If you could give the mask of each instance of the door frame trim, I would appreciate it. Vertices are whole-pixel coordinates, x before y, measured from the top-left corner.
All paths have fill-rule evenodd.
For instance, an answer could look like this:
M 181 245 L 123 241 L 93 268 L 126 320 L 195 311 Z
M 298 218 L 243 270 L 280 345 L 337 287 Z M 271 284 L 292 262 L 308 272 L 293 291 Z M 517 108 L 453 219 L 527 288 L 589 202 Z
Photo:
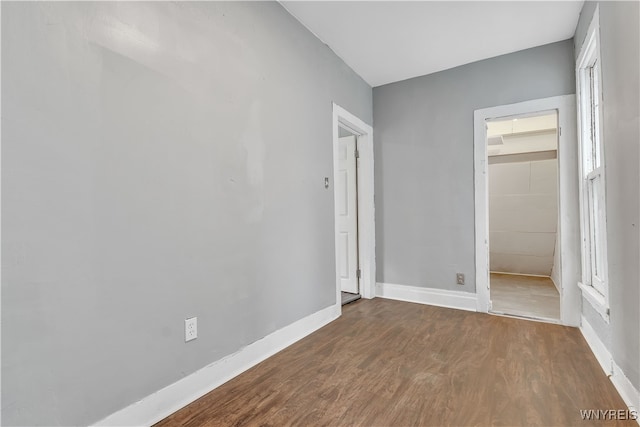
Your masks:
M 339 239 L 337 190 L 335 184 L 338 180 L 339 126 L 345 127 L 357 135 L 357 146 L 359 153 L 359 158 L 357 162 L 357 177 L 358 189 L 357 193 L 358 219 L 358 263 L 361 273 L 359 288 L 362 298 L 370 299 L 375 297 L 376 274 L 375 251 L 375 220 L 374 197 L 374 165 L 373 132 L 372 127 L 337 104 L 333 103 L 333 156 L 334 212 L 335 269 L 336 285 L 336 303 L 340 305 L 341 297 L 341 291 L 339 269 Z
M 559 217 L 558 234 L 560 241 L 560 277 L 561 319 L 562 324 L 570 326 L 579 326 L 581 313 L 581 292 L 578 286 L 580 266 L 580 241 L 578 223 L 579 212 L 578 205 L 578 156 L 576 99 L 575 95 L 564 95 L 481 109 L 474 111 L 474 180 L 475 232 L 475 251 L 477 312 L 489 312 L 489 246 L 487 157 L 486 120 L 507 117 L 542 111 L 556 110 L 558 114 L 559 135 L 558 140 L 558 213 Z

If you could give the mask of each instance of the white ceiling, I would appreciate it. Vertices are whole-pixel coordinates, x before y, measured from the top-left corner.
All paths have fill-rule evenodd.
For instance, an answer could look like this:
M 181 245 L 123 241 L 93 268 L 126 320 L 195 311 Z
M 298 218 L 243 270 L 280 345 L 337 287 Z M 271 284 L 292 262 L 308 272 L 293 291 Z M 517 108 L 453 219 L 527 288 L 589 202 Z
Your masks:
M 484 59 L 571 38 L 574 34 L 583 0 L 566 1 L 336 1 L 281 1 L 282 5 L 296 18 L 326 44 L 356 72 L 373 87 L 451 68 Z

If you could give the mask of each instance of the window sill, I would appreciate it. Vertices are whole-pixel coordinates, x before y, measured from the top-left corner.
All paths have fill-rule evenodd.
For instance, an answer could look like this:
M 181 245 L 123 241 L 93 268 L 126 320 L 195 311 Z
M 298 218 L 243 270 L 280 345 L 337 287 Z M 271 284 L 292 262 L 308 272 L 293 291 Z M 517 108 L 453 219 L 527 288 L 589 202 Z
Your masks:
M 591 286 L 587 286 L 580 282 L 577 283 L 582 292 L 583 297 L 587 300 L 590 304 L 601 316 L 605 321 L 605 322 L 609 323 L 609 308 L 606 300 L 604 296 L 597 291 Z

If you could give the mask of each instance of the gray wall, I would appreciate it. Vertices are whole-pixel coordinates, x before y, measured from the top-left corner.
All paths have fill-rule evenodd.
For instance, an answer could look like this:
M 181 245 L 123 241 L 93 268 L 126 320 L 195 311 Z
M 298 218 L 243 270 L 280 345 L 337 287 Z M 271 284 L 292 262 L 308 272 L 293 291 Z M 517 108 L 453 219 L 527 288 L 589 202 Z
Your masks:
M 638 190 L 640 179 L 639 149 L 640 133 L 640 4 L 636 2 L 614 2 L 599 2 L 600 21 L 603 110 L 603 137 L 605 157 L 607 226 L 607 241 L 610 309 L 610 322 L 606 323 L 587 301 L 583 299 L 583 314 L 609 349 L 613 358 L 636 388 L 640 388 L 640 340 L 637 332 L 640 328 L 639 304 L 640 294 L 640 278 L 637 266 L 640 258 L 638 231 L 640 224 L 640 201 Z M 575 55 L 578 55 L 597 4 L 593 2 L 586 2 L 581 13 L 575 36 Z
M 94 422 L 288 324 L 335 303 L 333 193 L 323 187 L 323 176 L 332 176 L 332 100 L 371 124 L 372 89 L 277 3 L 44 3 L 2 3 L 2 425 L 80 425 Z M 184 318 L 198 315 L 199 338 L 184 344 Z
M 377 281 L 398 284 L 475 292 L 473 146 L 473 112 L 477 109 L 541 98 L 575 93 L 573 50 L 572 39 L 466 65 L 440 72 L 378 87 L 373 89 L 376 180 Z M 463 287 L 455 284 L 455 272 L 465 273 L 467 284 Z

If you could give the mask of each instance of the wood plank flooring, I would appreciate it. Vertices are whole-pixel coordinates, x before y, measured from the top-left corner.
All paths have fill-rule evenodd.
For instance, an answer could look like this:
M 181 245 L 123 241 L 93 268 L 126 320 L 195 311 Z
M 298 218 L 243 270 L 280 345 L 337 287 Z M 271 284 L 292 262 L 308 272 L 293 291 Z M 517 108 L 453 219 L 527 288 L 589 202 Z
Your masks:
M 343 307 L 343 315 L 338 319 L 230 381 L 162 421 L 157 426 L 438 426 L 444 425 L 465 426 L 568 426 L 626 425 L 638 427 L 634 421 L 582 421 L 579 411 L 583 409 L 626 409 L 625 405 L 591 353 L 578 329 L 543 323 L 376 298 L 372 300 L 360 300 Z
M 494 273 L 490 273 L 490 289 L 493 312 L 558 321 L 560 320 L 560 296 L 555 286 L 549 277 L 542 277 L 526 276 Z

